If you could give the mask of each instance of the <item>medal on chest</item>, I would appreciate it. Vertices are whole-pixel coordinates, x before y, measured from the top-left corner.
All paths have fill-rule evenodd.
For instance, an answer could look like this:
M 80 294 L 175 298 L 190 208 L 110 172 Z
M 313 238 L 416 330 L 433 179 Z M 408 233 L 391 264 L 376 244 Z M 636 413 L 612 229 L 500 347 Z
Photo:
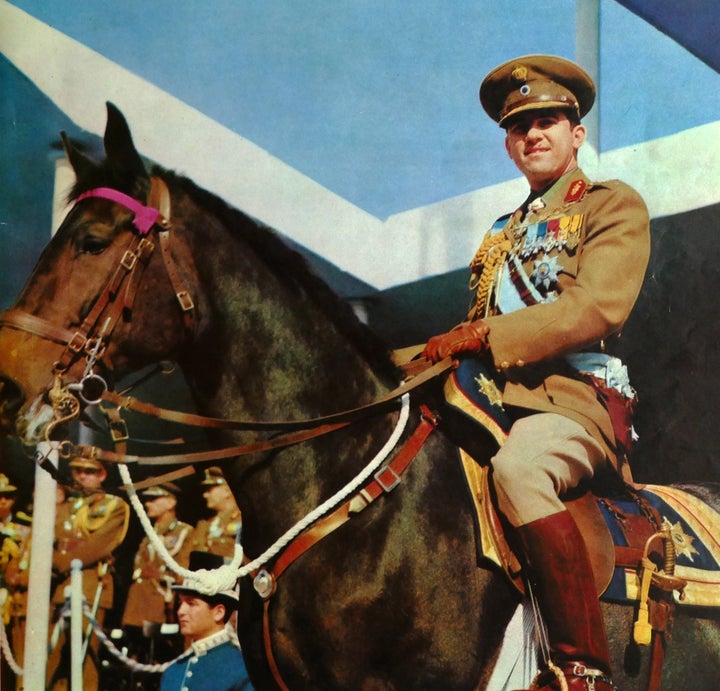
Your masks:
M 576 214 L 547 220 L 518 228 L 515 232 L 517 240 L 514 250 L 517 256 L 524 261 L 543 253 L 547 254 L 553 250 L 564 251 L 572 254 L 578 247 L 583 224 L 583 214 Z

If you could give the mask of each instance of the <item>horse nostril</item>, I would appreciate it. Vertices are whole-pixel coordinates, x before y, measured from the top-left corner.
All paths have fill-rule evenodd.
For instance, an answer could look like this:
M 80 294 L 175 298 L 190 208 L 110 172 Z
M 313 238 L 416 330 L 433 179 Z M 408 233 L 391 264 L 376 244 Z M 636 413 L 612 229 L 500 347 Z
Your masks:
M 25 399 L 25 397 L 19 385 L 13 380 L 7 377 L 0 375 L 0 422 L 10 422 L 14 421 Z

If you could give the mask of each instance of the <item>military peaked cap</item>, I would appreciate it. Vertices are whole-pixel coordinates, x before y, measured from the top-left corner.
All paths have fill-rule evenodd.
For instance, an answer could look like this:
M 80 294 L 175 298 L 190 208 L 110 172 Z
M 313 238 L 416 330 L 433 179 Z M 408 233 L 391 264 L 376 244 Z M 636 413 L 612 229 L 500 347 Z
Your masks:
M 153 499 L 162 496 L 177 496 L 181 491 L 178 486 L 171 482 L 161 484 L 152 486 L 141 491 L 141 495 L 149 499 Z
M 512 116 L 525 110 L 548 108 L 569 108 L 575 110 L 580 119 L 591 109 L 595 99 L 595 86 L 591 78 L 580 66 L 569 60 L 557 56 L 545 55 L 528 55 L 519 57 L 504 63 L 493 70 L 485 77 L 480 87 L 479 96 L 481 104 L 490 117 L 502 126 Z
M 205 473 L 204 478 L 201 483 L 201 485 L 218 485 L 227 484 L 225 479 L 222 470 L 218 467 L 214 466 L 205 469 Z
M 101 462 L 95 458 L 85 458 L 80 456 L 76 456 L 68 464 L 70 468 L 81 468 L 98 471 L 102 471 L 106 469 Z
M 11 483 L 8 477 L 4 474 L 0 472 L 0 494 L 11 494 L 17 492 L 17 487 Z

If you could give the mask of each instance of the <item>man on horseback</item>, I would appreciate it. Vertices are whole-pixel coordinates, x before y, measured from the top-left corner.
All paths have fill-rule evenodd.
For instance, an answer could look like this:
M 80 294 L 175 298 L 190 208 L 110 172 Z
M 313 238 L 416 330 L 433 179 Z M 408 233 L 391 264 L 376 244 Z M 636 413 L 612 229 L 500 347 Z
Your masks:
M 538 682 L 541 689 L 557 689 L 563 674 L 570 689 L 612 689 L 608 645 L 587 550 L 580 531 L 559 497 L 595 478 L 617 473 L 629 480 L 627 457 L 630 443 L 633 394 L 623 365 L 608 354 L 638 296 L 649 258 L 649 217 L 643 201 L 635 191 L 620 181 L 592 183 L 578 167 L 577 154 L 587 133 L 580 120 L 593 105 L 596 90 L 590 77 L 576 64 L 556 56 L 528 55 L 505 63 L 490 72 L 480 87 L 480 101 L 486 112 L 506 130 L 505 150 L 530 184 L 530 195 L 516 211 L 498 220 L 486 235 L 471 265 L 474 301 L 466 320 L 449 332 L 429 339 L 423 354 L 433 362 L 455 354 L 481 355 L 493 364 L 503 381 L 502 405 L 513 421 L 507 439 L 491 461 L 498 506 L 517 541 L 531 595 L 535 599 L 547 627 L 550 649 L 549 671 Z

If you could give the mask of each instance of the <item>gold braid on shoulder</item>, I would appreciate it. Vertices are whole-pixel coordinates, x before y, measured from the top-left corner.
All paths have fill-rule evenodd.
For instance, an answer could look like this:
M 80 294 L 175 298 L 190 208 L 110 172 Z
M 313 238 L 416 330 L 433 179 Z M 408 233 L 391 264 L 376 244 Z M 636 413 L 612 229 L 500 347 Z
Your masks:
M 475 292 L 475 303 L 471 310 L 471 318 L 481 318 L 485 316 L 489 298 L 493 288 L 498 271 L 512 247 L 512 243 L 503 232 L 492 235 L 488 233 L 485 237 L 480 247 L 476 253 L 470 265 L 471 271 L 469 282 L 469 289 Z
M 120 501 L 120 499 L 111 495 L 105 495 L 109 500 L 105 501 L 101 511 L 97 511 L 97 508 L 91 506 L 86 502 L 77 510 L 74 521 L 76 530 L 80 531 L 86 537 L 103 527 L 107 523 L 116 507 Z M 121 531 L 122 535 L 121 542 L 124 538 L 129 524 L 129 508 L 124 505 L 124 519 Z

